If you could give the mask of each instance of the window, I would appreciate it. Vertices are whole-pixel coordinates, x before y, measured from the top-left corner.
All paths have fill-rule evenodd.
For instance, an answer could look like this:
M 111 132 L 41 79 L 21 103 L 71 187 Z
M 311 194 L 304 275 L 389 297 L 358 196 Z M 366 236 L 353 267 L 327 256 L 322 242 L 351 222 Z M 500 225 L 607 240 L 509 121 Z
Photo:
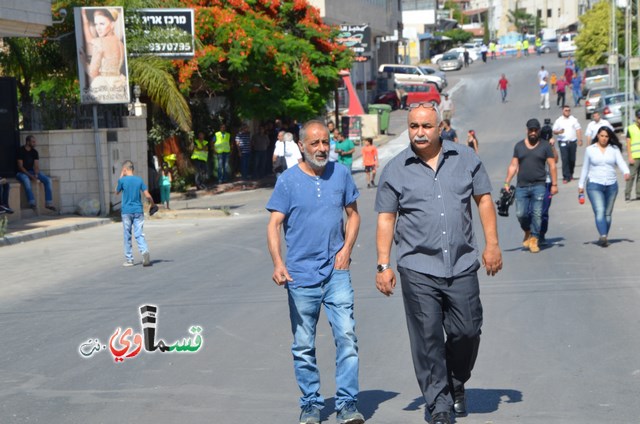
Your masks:
M 548 8 L 550 9 L 547 9 L 547 18 L 552 18 L 552 9 Z
M 402 0 L 402 11 L 425 10 L 436 10 L 436 0 Z

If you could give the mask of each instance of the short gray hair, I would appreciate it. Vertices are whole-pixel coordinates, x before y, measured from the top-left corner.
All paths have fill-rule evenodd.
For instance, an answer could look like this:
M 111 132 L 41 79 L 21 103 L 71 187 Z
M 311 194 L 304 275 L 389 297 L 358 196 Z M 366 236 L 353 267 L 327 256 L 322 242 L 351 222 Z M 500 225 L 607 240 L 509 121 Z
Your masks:
M 323 127 L 323 129 L 328 133 L 326 134 L 330 133 L 328 128 L 323 121 L 317 120 L 311 120 L 306 122 L 305 122 L 299 132 L 299 141 L 303 143 L 305 142 L 307 133 L 309 127 L 317 125 Z
M 285 142 L 289 141 L 293 141 L 294 139 L 293 134 L 289 132 L 285 132 L 283 138 Z

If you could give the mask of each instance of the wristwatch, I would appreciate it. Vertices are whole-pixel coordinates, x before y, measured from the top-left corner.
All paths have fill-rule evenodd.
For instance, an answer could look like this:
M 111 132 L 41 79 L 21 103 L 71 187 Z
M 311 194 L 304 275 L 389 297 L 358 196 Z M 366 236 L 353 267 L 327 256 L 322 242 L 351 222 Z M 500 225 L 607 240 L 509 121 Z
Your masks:
M 390 264 L 378 264 L 377 267 L 377 272 L 380 273 L 381 273 L 390 268 Z

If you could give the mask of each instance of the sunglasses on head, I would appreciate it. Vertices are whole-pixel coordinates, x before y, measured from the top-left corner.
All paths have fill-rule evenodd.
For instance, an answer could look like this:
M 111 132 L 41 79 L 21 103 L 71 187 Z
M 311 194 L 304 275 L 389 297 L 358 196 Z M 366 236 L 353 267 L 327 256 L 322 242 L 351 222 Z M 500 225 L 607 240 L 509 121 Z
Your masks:
M 429 102 L 422 102 L 412 103 L 408 106 L 409 110 L 412 110 L 417 108 L 421 106 L 426 108 L 429 109 L 436 110 L 437 106 L 436 102 L 431 101 L 427 101 Z

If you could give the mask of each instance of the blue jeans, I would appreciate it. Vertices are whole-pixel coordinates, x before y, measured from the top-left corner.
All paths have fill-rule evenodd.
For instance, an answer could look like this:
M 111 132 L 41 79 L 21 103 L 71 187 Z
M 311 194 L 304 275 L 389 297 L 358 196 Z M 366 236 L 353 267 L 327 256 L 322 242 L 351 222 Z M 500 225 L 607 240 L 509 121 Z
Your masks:
M 501 92 L 502 102 L 505 102 L 506 101 L 507 93 L 507 89 L 502 89 L 500 90 Z
M 30 177 L 26 174 L 18 171 L 16 177 L 24 187 L 27 198 L 30 205 L 35 205 L 36 203 L 34 195 L 32 190 L 31 181 Z M 37 179 L 43 183 L 45 190 L 45 201 L 47 205 L 51 205 L 53 201 L 52 190 L 52 186 L 51 179 L 40 171 L 37 176 Z M 31 175 L 34 175 L 33 172 L 30 172 Z
M 589 182 L 588 181 L 586 189 L 595 217 L 596 227 L 600 236 L 607 236 L 612 222 L 612 213 L 615 201 L 618 191 L 618 186 L 617 182 L 611 185 L 605 185 Z
M 518 186 L 515 193 L 516 207 L 516 215 L 523 231 L 530 231 L 532 236 L 538 238 L 540 237 L 543 203 L 546 189 L 544 184 L 539 184 L 523 187 Z
M 545 193 L 543 201 L 542 210 L 541 214 L 540 239 L 544 239 L 548 229 L 549 211 L 552 199 L 552 196 L 550 191 L 551 187 L 551 183 L 545 183 Z M 529 214 L 531 214 L 531 210 L 529 210 Z
M 324 304 L 326 314 L 331 327 L 336 348 L 336 397 L 335 406 L 338 411 L 349 401 L 356 401 L 359 390 L 358 379 L 359 361 L 354 315 L 354 295 L 349 270 L 334 270 L 330 276 L 319 284 L 309 287 L 288 287 L 288 296 L 291 326 L 294 340 L 292 346 L 295 375 L 302 394 L 300 401 L 301 408 L 311 403 L 321 409 L 324 405 L 324 400 L 320 393 L 320 375 L 317 365 L 315 344 L 316 328 L 320 313 L 320 308 Z
M 143 232 L 144 217 L 144 213 L 136 213 L 132 214 L 122 214 L 122 219 L 124 234 L 124 250 L 126 261 L 133 261 L 132 244 L 132 228 L 133 230 L 133 236 L 135 237 L 139 250 L 141 254 L 147 252 L 148 248 L 146 242 Z
M 226 170 L 229 153 L 218 153 L 217 155 L 218 169 L 217 167 L 218 177 L 218 182 L 225 182 L 227 179 Z

